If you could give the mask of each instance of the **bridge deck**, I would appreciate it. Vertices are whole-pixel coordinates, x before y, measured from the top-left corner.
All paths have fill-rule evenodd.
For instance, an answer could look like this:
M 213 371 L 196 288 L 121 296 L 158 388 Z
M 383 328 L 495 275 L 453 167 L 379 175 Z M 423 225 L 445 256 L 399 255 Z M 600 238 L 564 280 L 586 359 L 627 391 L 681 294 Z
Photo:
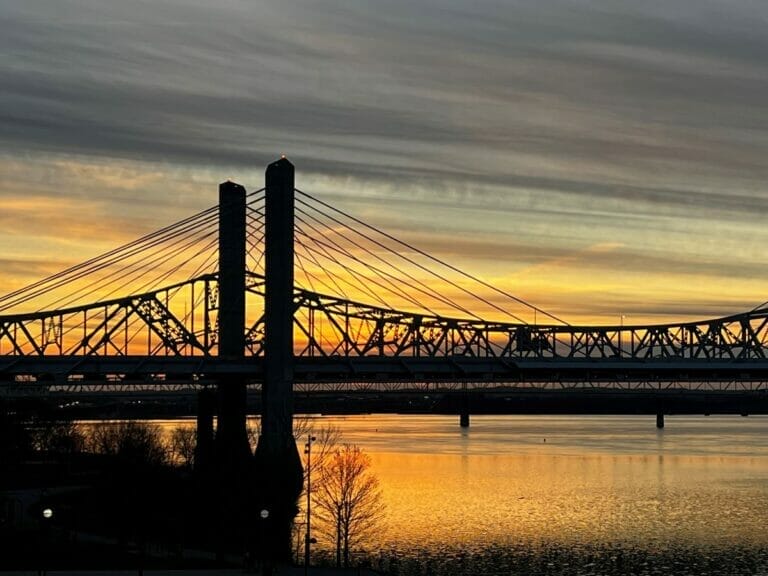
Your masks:
M 306 389 L 308 385 L 330 383 L 369 385 L 376 384 L 383 388 L 420 383 L 451 383 L 516 384 L 556 383 L 573 387 L 587 385 L 618 387 L 631 383 L 653 386 L 672 383 L 678 383 L 692 389 L 701 389 L 706 384 L 712 389 L 768 390 L 768 360 L 643 360 L 623 359 L 597 361 L 588 359 L 516 360 L 459 357 L 453 358 L 365 357 L 361 358 L 327 357 L 318 358 L 298 357 L 294 360 L 296 385 Z M 166 383 L 197 385 L 216 382 L 227 375 L 243 375 L 258 385 L 263 379 L 263 358 L 250 357 L 234 361 L 213 357 L 112 356 L 100 357 L 42 356 L 18 357 L 0 357 L 0 390 L 27 385 L 67 386 L 92 383 L 102 386 L 151 385 Z

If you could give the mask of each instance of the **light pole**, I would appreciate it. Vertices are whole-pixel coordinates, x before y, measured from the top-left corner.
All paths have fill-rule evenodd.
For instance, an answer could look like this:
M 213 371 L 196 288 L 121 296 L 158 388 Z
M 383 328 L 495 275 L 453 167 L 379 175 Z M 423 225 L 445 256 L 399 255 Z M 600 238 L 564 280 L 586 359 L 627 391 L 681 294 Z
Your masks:
M 40 537 L 42 542 L 41 549 L 42 547 L 41 561 L 42 567 L 38 574 L 44 575 L 47 574 L 50 550 L 49 549 L 49 534 L 50 524 L 52 521 L 54 513 L 52 508 L 46 505 L 41 512 L 41 533 Z
M 269 576 L 271 571 L 268 560 L 267 546 L 265 541 L 267 532 L 266 527 L 266 523 L 269 517 L 269 509 L 263 509 L 259 511 L 261 520 L 260 538 L 262 573 L 263 576 Z
M 310 561 L 310 546 L 312 541 L 311 536 L 311 450 L 312 444 L 317 438 L 308 433 L 306 445 L 305 446 L 305 454 L 307 455 L 306 464 L 307 477 L 306 496 L 306 521 L 304 571 L 305 576 L 308 574 L 308 569 Z
M 619 342 L 619 358 L 623 357 L 623 348 L 622 339 L 624 323 L 625 315 L 621 313 L 620 318 L 620 328 L 618 340 Z

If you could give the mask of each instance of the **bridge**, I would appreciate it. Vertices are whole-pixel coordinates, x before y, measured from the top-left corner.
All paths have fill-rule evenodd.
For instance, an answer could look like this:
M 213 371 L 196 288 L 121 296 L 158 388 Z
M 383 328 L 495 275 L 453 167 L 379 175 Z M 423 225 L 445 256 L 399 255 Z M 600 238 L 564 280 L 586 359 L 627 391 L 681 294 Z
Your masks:
M 274 259 L 295 262 L 286 273 L 297 281 L 275 289 L 292 293 L 289 306 L 293 376 L 297 390 L 353 390 L 386 382 L 388 389 L 407 388 L 416 383 L 514 383 L 546 387 L 658 388 L 684 382 L 687 389 L 765 391 L 768 380 L 768 304 L 740 314 L 692 322 L 652 325 L 575 326 L 383 232 L 313 196 L 290 187 L 283 241 L 295 246 L 295 254 L 276 255 Z M 265 372 L 265 289 L 267 284 L 265 238 L 269 231 L 266 189 L 241 194 L 241 205 L 226 204 L 237 184 L 229 182 L 221 186 L 222 203 L 50 277 L 0 297 L 0 395 L 24 395 L 112 388 L 121 390 L 181 385 L 203 387 L 230 373 L 247 374 L 250 386 L 260 387 Z M 227 302 L 237 302 L 235 324 L 243 324 L 243 334 L 233 334 L 234 349 L 222 329 Z
M 664 400 L 672 393 L 725 395 L 744 403 L 766 404 L 768 385 L 768 303 L 741 314 L 692 322 L 650 325 L 575 326 L 513 294 L 460 269 L 295 187 L 293 164 L 283 158 L 267 166 L 265 188 L 250 192 L 232 181 L 220 184 L 218 205 L 0 297 L 0 399 L 87 394 L 198 391 L 198 466 L 218 478 L 205 484 L 207 493 L 218 494 L 218 529 L 223 542 L 242 542 L 257 511 L 270 510 L 271 529 L 261 544 L 262 552 L 289 557 L 290 525 L 302 484 L 302 469 L 293 434 L 294 392 L 322 394 L 372 390 L 388 393 L 459 391 L 452 409 L 461 414 L 461 425 L 468 425 L 475 392 L 500 391 L 508 399 L 525 390 L 558 391 L 561 402 L 579 402 L 600 390 L 610 393 L 602 401 L 631 401 L 637 393 L 651 399 L 659 427 L 663 427 Z M 248 390 L 261 394 L 262 429 L 255 455 L 250 453 L 245 424 Z M 214 413 L 219 414 L 214 440 Z

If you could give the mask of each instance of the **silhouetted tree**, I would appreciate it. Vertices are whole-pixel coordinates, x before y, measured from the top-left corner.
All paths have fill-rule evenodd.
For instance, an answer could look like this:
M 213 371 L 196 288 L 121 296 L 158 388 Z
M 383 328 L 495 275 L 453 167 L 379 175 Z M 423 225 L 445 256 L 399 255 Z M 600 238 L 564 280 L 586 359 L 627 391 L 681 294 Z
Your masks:
M 30 432 L 33 448 L 37 451 L 68 455 L 80 452 L 85 446 L 85 436 L 81 428 L 73 421 L 63 420 L 40 420 L 30 427 Z
M 356 445 L 344 444 L 330 454 L 321 470 L 321 479 L 319 488 L 314 500 L 322 531 L 335 541 L 337 566 L 349 567 L 349 559 L 351 550 L 367 541 L 382 524 L 384 515 L 384 506 L 377 478 L 370 472 L 370 458 Z
M 170 452 L 163 440 L 162 430 L 159 426 L 137 421 L 105 422 L 85 427 L 85 451 L 101 456 L 101 479 L 93 496 L 93 501 L 97 507 L 109 507 L 109 515 L 100 515 L 107 531 L 116 533 L 123 544 L 134 540 L 142 550 L 146 540 L 160 538 L 167 532 L 168 520 L 174 515 L 173 470 L 170 466 Z
M 306 498 L 307 476 L 311 475 L 311 485 L 312 499 L 322 487 L 323 477 L 322 471 L 329 458 L 338 448 L 341 438 L 340 430 L 331 424 L 327 424 L 321 428 L 316 428 L 314 419 L 305 417 L 294 417 L 294 436 L 300 447 L 305 447 L 300 452 L 304 477 L 302 493 L 299 499 L 299 513 L 293 525 L 292 541 L 296 543 L 295 555 L 298 561 L 302 547 L 305 543 L 306 519 Z M 309 437 L 313 437 L 311 459 L 308 466 L 306 442 Z
M 317 430 L 312 419 L 304 418 L 297 418 L 294 422 L 294 437 L 303 446 L 309 436 L 314 437 L 312 448 L 310 467 L 307 466 L 307 455 L 304 450 L 300 450 L 305 481 L 304 485 L 306 488 L 306 477 L 311 471 L 312 477 L 312 494 L 317 493 L 322 485 L 324 477 L 322 472 L 329 460 L 339 448 L 341 440 L 341 431 L 330 423 Z
M 169 464 L 169 452 L 163 441 L 161 430 L 158 426 L 136 421 L 125 421 L 114 423 L 101 423 L 90 426 L 85 435 L 85 450 L 92 453 L 113 456 L 123 462 L 144 467 L 155 467 Z
M 172 430 L 168 448 L 171 454 L 171 458 L 174 464 L 190 469 L 194 468 L 195 464 L 195 456 L 197 449 L 197 434 L 194 428 L 187 426 L 178 426 Z

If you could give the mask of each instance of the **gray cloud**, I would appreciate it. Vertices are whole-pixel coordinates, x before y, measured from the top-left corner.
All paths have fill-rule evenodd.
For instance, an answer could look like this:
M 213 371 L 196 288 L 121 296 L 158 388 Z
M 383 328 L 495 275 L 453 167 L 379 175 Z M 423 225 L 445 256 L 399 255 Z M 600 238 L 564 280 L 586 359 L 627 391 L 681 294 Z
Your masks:
M 486 2 L 465 9 L 462 3 L 391 3 L 383 13 L 368 5 L 342 2 L 285 3 L 281 11 L 259 4 L 227 2 L 213 6 L 185 2 L 111 3 L 67 0 L 30 5 L 12 1 L 3 23 L 3 107 L 6 138 L 22 145 L 180 160 L 240 163 L 253 160 L 244 150 L 265 149 L 263 137 L 294 145 L 307 141 L 315 148 L 324 140 L 342 156 L 362 147 L 389 157 L 388 140 L 398 140 L 401 158 L 412 153 L 410 141 L 448 148 L 447 142 L 483 145 L 511 153 L 527 150 L 538 155 L 610 159 L 662 156 L 672 148 L 685 155 L 681 141 L 645 143 L 639 122 L 666 123 L 671 136 L 696 126 L 750 129 L 766 127 L 766 40 L 756 34 L 755 19 L 729 5 L 728 27 L 719 20 L 692 22 L 677 19 L 671 9 L 616 11 L 609 2 L 547 3 L 542 7 Z M 747 68 L 751 73 L 724 81 L 716 71 L 729 69 Z
M 604 0 L 392 1 L 384 5 L 348 0 L 204 1 L 0 0 L 0 141 L 8 154 L 67 154 L 243 170 L 260 169 L 281 151 L 290 154 L 307 183 L 336 182 L 350 186 L 333 189 L 341 202 L 370 209 L 381 222 L 398 223 L 395 202 L 421 216 L 440 211 L 451 218 L 441 224 L 422 223 L 441 232 L 478 234 L 484 225 L 499 235 L 511 217 L 527 239 L 519 249 L 543 256 L 627 233 L 637 255 L 635 265 L 648 269 L 699 266 L 709 274 L 760 275 L 760 268 L 728 253 L 746 244 L 749 254 L 768 239 L 759 217 L 768 210 L 768 57 L 768 4 L 745 0 L 620 3 Z

